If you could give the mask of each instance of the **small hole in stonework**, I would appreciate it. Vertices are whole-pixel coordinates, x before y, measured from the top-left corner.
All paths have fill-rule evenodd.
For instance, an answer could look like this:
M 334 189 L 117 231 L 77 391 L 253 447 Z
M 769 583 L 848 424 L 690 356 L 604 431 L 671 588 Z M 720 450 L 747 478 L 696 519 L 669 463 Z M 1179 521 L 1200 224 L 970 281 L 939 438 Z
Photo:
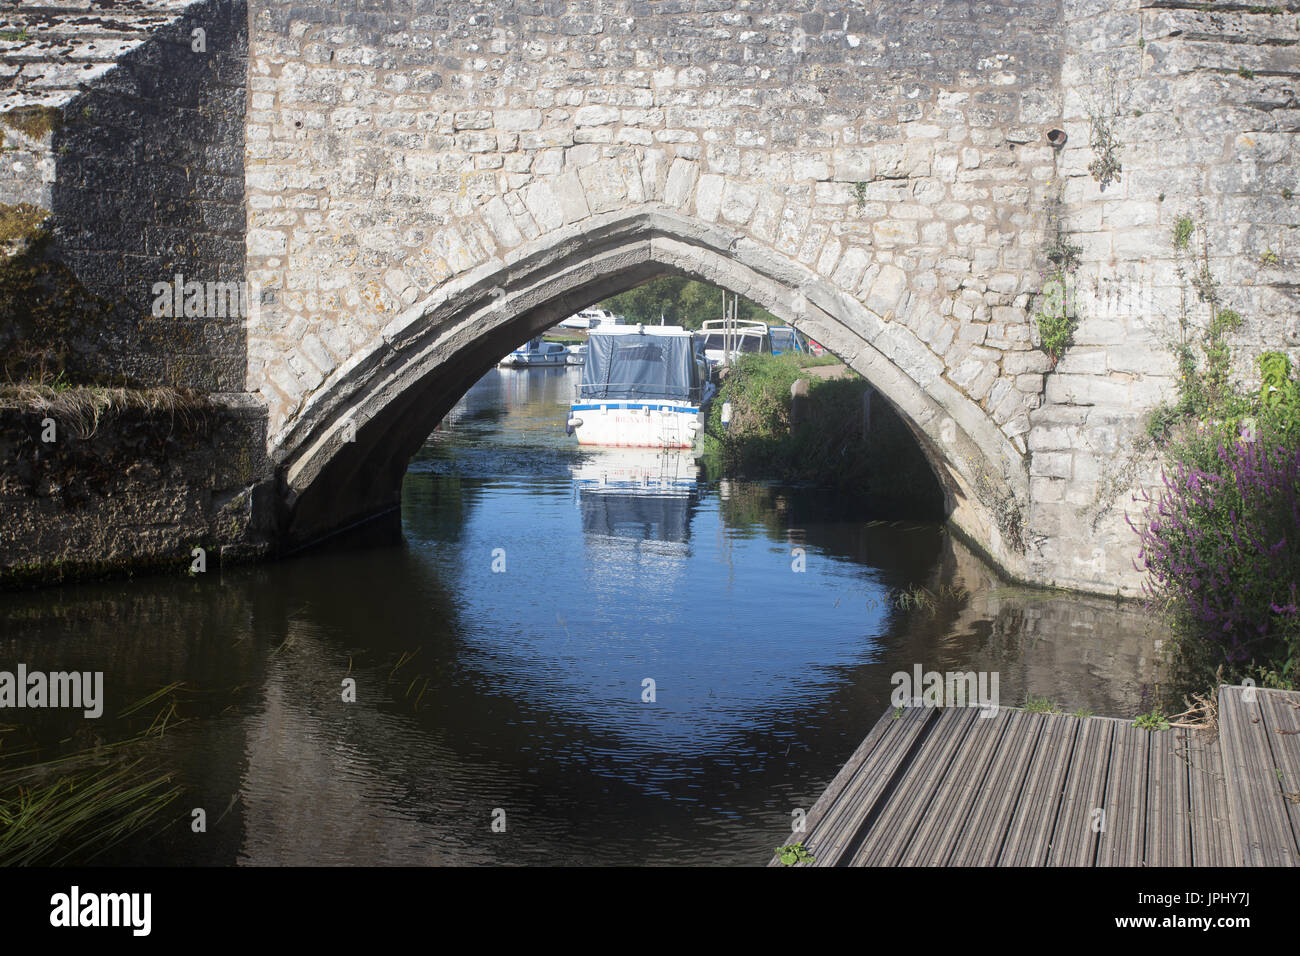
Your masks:
M 1058 128 L 1050 130 L 1047 134 L 1047 139 L 1050 145 L 1055 148 L 1061 148 L 1065 143 L 1067 139 L 1067 134 L 1062 130 Z
M 295 124 L 294 124 L 296 128 L 301 128 L 302 126 L 302 122 L 300 121 L 295 121 Z

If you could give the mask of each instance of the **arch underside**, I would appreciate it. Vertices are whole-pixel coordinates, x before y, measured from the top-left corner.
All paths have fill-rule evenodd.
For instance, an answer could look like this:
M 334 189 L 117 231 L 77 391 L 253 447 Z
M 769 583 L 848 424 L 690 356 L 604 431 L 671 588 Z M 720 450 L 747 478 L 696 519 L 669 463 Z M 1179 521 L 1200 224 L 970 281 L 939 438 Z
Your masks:
M 701 222 L 653 204 L 565 227 L 443 284 L 434 294 L 396 317 L 374 343 L 341 366 L 270 439 L 272 457 L 277 460 L 290 545 L 303 545 L 396 505 L 407 463 L 444 415 L 504 354 L 582 308 L 655 277 L 675 272 L 746 296 L 823 345 L 866 378 L 909 425 L 939 479 L 950 520 L 963 535 L 1014 576 L 1022 575 L 1024 558 L 1009 511 L 1018 515 L 1028 499 L 1026 470 L 1021 455 L 984 411 L 939 375 L 890 356 L 888 323 L 805 267 L 729 228 Z

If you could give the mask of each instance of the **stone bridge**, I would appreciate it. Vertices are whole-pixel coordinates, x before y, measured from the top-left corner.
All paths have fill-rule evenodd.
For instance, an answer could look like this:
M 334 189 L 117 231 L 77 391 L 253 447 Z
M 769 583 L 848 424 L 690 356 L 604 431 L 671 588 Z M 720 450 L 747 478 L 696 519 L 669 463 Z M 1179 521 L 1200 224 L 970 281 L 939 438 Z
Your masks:
M 1235 344 L 1246 379 L 1260 348 L 1283 348 L 1300 359 L 1300 46 L 1300 8 L 1166 0 L 502 0 L 488 4 L 418 0 L 329 3 L 51 0 L 40 8 L 1 2 L 0 62 L 6 117 L 58 110 L 53 129 L 8 122 L 0 199 L 51 211 L 55 253 L 90 291 L 112 302 L 112 316 L 77 340 L 88 371 L 199 389 L 252 422 L 257 465 L 209 500 L 247 509 L 244 531 L 281 547 L 307 543 L 394 505 L 409 457 L 451 406 L 506 351 L 579 308 L 663 273 L 690 275 L 744 295 L 816 339 L 868 379 L 908 422 L 942 482 L 954 527 L 1014 578 L 1113 594 L 1136 592 L 1133 496 L 1157 481 L 1157 461 L 1141 444 L 1144 414 L 1175 386 L 1169 344 L 1200 319 L 1171 246 L 1175 221 L 1188 215 L 1207 228 L 1210 265 L 1246 322 Z M 1076 283 L 1078 329 L 1059 364 L 1041 349 L 1034 315 L 1057 233 L 1082 249 Z M 242 310 L 212 309 L 211 283 L 248 282 Z M 1108 132 L 1118 175 L 1099 177 Z

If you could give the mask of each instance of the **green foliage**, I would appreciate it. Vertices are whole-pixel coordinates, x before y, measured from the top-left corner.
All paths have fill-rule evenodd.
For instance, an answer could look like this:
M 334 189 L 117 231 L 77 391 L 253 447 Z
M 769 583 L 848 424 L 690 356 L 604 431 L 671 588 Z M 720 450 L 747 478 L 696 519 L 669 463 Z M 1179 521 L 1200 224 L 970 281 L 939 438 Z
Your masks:
M 854 183 L 854 193 L 856 205 L 859 211 L 865 207 L 867 184 L 865 181 L 859 181 Z
M 0 30 L 0 40 L 9 41 L 26 41 L 32 37 L 25 29 L 18 29 Z
M 1281 191 L 1282 196 L 1285 200 L 1289 200 L 1293 198 L 1294 194 L 1293 190 L 1287 187 L 1283 187 Z
M 61 127 L 63 122 L 63 114 L 59 109 L 51 107 L 21 107 L 0 114 L 0 123 L 29 137 L 38 140 Z
M 1094 715 L 1091 709 L 1084 707 L 1076 709 L 1071 715 L 1080 719 L 1088 718 Z
M 1054 239 L 1045 250 L 1044 254 L 1051 267 L 1042 274 L 1042 286 L 1032 314 L 1038 329 L 1041 349 L 1048 354 L 1054 367 L 1070 344 L 1078 323 L 1073 307 L 1072 279 L 1081 259 L 1082 247 L 1069 242 L 1061 222 L 1060 199 L 1050 202 L 1047 214 L 1050 228 L 1054 229 Z
M 1095 158 L 1088 164 L 1088 170 L 1103 191 L 1115 180 L 1119 179 L 1123 168 L 1118 156 L 1119 151 L 1123 148 L 1116 135 L 1114 125 L 1121 114 L 1118 103 L 1113 77 L 1106 86 L 1107 105 L 1088 104 L 1090 127 L 1090 145 Z
M 1210 270 L 1208 241 L 1204 237 L 1198 254 L 1191 247 L 1198 228 L 1190 216 L 1181 216 L 1176 223 L 1171 237 L 1173 248 L 1180 257 L 1177 273 L 1195 293 L 1196 300 L 1206 306 L 1208 321 L 1199 336 L 1192 333 L 1184 294 L 1184 310 L 1180 320 L 1179 339 L 1172 346 L 1178 368 L 1177 395 L 1175 400 L 1161 403 L 1149 414 L 1146 425 L 1148 435 L 1161 445 L 1171 440 L 1180 424 L 1196 423 L 1202 433 L 1208 428 L 1222 434 L 1235 433 L 1243 420 L 1251 415 L 1251 401 L 1230 383 L 1231 363 L 1230 337 L 1243 323 L 1238 311 L 1220 306 L 1219 283 Z
M 815 857 L 809 855 L 802 842 L 780 846 L 776 848 L 776 852 L 781 862 L 788 867 L 798 863 L 815 863 Z
M 907 426 L 880 396 L 873 399 L 871 432 L 865 439 L 862 433 L 863 400 L 869 385 L 856 375 L 827 380 L 807 373 L 807 368 L 836 360 L 792 353 L 773 355 L 743 354 L 724 377 L 719 395 L 713 400 L 702 448 L 708 468 L 719 474 L 792 483 L 810 483 L 854 494 L 871 508 L 922 519 L 941 511 L 942 492 L 928 463 Z M 799 378 L 809 381 L 806 420 L 791 428 L 791 387 Z M 721 408 L 728 401 L 732 406 L 732 420 L 727 431 L 721 426 Z
M 1139 715 L 1133 723 L 1136 728 L 1151 731 L 1165 731 L 1170 729 L 1170 724 L 1168 720 L 1163 714 L 1160 708 L 1156 707 L 1151 712 Z
M 698 329 L 705 320 L 722 318 L 722 290 L 717 287 L 681 276 L 663 276 L 602 301 L 597 305 L 625 317 L 627 322 L 634 324 L 658 325 L 662 316 L 666 324 Z M 738 305 L 736 319 L 762 321 L 774 326 L 783 324 L 763 308 L 741 297 Z
M 1063 272 L 1050 273 L 1044 289 L 1043 305 L 1035 314 L 1042 349 L 1052 358 L 1053 367 L 1058 362 L 1067 347 L 1071 344 L 1073 335 L 1077 328 L 1077 319 L 1071 315 L 1067 306 L 1067 278 Z
M 1255 78 L 1255 73 L 1244 66 L 1238 68 L 1238 75 L 1245 79 L 1249 80 Z
M 1273 250 L 1268 249 L 1261 256 L 1261 264 L 1268 266 L 1275 266 L 1281 263 L 1280 257 Z
M 1268 672 L 1278 684 L 1292 686 L 1300 676 L 1300 616 L 1295 611 L 1290 568 L 1297 552 L 1297 521 L 1289 502 L 1299 490 L 1287 483 L 1285 463 L 1300 455 L 1300 389 L 1287 354 L 1267 351 L 1258 357 L 1260 388 L 1251 391 L 1232 380 L 1232 333 L 1243 324 L 1239 312 L 1221 305 L 1219 283 L 1211 271 L 1205 231 L 1184 217 L 1173 237 L 1185 286 L 1178 341 L 1172 345 L 1178 368 L 1177 396 L 1151 411 L 1146 427 L 1165 457 L 1165 494 L 1151 505 L 1143 535 L 1143 559 L 1153 600 L 1164 609 L 1173 634 L 1168 653 L 1173 690 L 1183 693 L 1204 692 L 1221 682 Z M 1193 333 L 1188 304 L 1206 314 Z M 1195 250 L 1193 236 L 1202 237 Z
M 1035 713 L 1052 714 L 1057 714 L 1061 712 L 1060 707 L 1053 701 L 1046 697 L 1038 697 L 1030 694 L 1026 699 L 1024 706 L 1024 710 Z
M 0 207 L 0 242 L 14 243 L 17 251 L 0 261 L 0 381 L 46 384 L 68 366 L 73 337 L 84 328 L 100 328 L 110 313 L 107 304 L 88 292 L 66 265 L 45 256 L 50 237 L 41 225 L 49 213 L 27 204 Z

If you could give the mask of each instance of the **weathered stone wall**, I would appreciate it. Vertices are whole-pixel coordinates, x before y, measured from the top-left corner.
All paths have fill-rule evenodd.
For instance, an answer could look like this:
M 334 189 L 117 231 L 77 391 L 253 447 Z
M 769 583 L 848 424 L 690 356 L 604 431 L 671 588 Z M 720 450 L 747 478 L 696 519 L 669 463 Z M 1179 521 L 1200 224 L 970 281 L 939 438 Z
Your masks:
M 1177 220 L 1188 215 L 1209 234 L 1211 267 L 1226 306 L 1239 310 L 1245 322 L 1233 339 L 1237 374 L 1246 384 L 1259 382 L 1255 360 L 1262 349 L 1283 350 L 1300 365 L 1300 43 L 1296 13 L 1278 14 L 1239 6 L 1219 12 L 1182 0 L 1066 0 L 1063 125 L 1069 137 L 1059 163 L 1069 241 L 1081 245 L 1075 341 L 1047 380 L 1044 406 L 1031 413 L 1030 526 L 1034 538 L 1035 578 L 1053 584 L 1130 592 L 1135 586 L 1136 537 L 1126 517 L 1141 523 L 1144 505 L 1133 498 L 1159 485 L 1158 459 L 1144 441 L 1145 413 L 1177 391 L 1171 347 L 1178 339 L 1184 308 L 1190 337 L 1201 335 L 1209 314 L 1179 272 L 1172 237 Z M 1104 190 L 1087 168 L 1097 155 L 1090 142 L 1091 116 L 1110 118 L 1123 170 Z
M 249 332 L 248 388 L 262 393 L 270 409 L 272 442 L 287 460 L 325 433 L 367 387 L 352 373 L 386 363 L 394 326 L 407 330 L 465 277 L 500 270 L 501 312 L 513 311 L 507 268 L 620 211 L 670 209 L 685 223 L 711 226 L 731 251 L 765 258 L 792 299 L 783 303 L 724 262 L 709 268 L 687 248 L 663 266 L 729 285 L 801 325 L 861 371 L 911 418 L 936 458 L 957 472 L 949 491 L 961 508 L 976 500 L 985 514 L 967 528 L 1002 560 L 1024 571 L 1019 545 L 1027 496 L 1025 435 L 1043 386 L 1044 357 L 1033 348 L 1026 311 L 1042 229 L 1031 193 L 1055 174 L 1045 134 L 1058 118 L 1059 11 L 1055 2 L 977 4 L 956 0 L 924 5 L 815 2 L 606 3 L 376 4 L 317 9 L 253 3 L 248 144 L 248 268 L 273 301 Z M 835 297 L 818 319 L 797 298 L 816 286 Z M 888 380 L 901 372 L 927 400 L 914 403 Z
M 240 281 L 244 264 L 244 115 L 246 82 L 247 6 L 231 0 L 143 0 L 121 8 L 83 3 L 0 6 L 8 39 L 0 40 L 0 74 L 7 88 L 0 102 L 3 120 L 37 108 L 54 111 L 56 127 L 36 138 L 12 123 L 1 123 L 7 149 L 0 164 L 0 203 L 27 202 L 53 212 L 51 256 L 69 267 L 84 290 L 107 301 L 113 310 L 75 335 L 73 366 L 82 375 L 123 378 L 146 385 L 167 383 L 211 391 L 242 391 L 247 357 L 241 315 L 202 314 L 158 319 L 151 315 L 155 284 L 183 276 L 185 282 Z
M 129 571 L 142 565 L 183 573 L 191 567 L 193 547 L 205 547 L 210 571 L 223 561 L 244 560 L 267 553 L 272 548 L 276 501 L 273 488 L 258 485 L 268 469 L 265 457 L 265 418 L 259 404 L 244 402 L 174 412 L 133 409 L 106 412 L 97 423 L 89 416 L 6 409 L 0 415 L 0 587 Z
M 54 209 L 58 251 L 90 289 L 126 304 L 120 323 L 85 340 L 102 369 L 216 390 L 245 390 L 268 409 L 267 466 L 278 469 L 290 540 L 307 540 L 393 502 L 408 455 L 483 369 L 512 346 L 579 307 L 664 271 L 690 274 L 745 294 L 828 345 L 902 413 L 940 477 L 957 527 L 1015 577 L 1102 592 L 1135 593 L 1133 495 L 1156 479 L 1156 460 L 1138 446 L 1145 413 L 1174 387 L 1168 351 L 1184 302 L 1169 238 L 1180 215 L 1206 224 L 1223 297 L 1247 319 L 1238 337 L 1240 374 L 1249 381 L 1259 349 L 1300 347 L 1296 273 L 1300 182 L 1296 11 L 1163 0 L 861 2 L 846 0 L 504 0 L 489 5 L 428 0 L 371 0 L 320 5 L 147 0 L 122 10 L 0 7 L 2 16 L 44 22 L 41 44 L 0 41 L 0 75 L 11 87 L 0 107 L 56 102 L 69 123 L 39 142 L 16 137 L 0 171 L 0 198 Z M 1056 367 L 1039 348 L 1033 317 L 1056 198 L 1069 240 L 1083 247 L 1075 341 Z M 155 281 L 239 279 L 243 269 L 255 299 L 249 320 L 146 319 Z M 1123 170 L 1104 191 L 1091 174 L 1090 114 L 1110 117 Z M 91 17 L 104 45 L 63 58 L 40 45 L 75 41 L 76 17 Z M 207 28 L 207 55 L 191 51 L 191 30 Z M 1069 135 L 1061 151 L 1045 142 L 1056 126 Z M 149 24 L 146 41 L 121 26 Z

